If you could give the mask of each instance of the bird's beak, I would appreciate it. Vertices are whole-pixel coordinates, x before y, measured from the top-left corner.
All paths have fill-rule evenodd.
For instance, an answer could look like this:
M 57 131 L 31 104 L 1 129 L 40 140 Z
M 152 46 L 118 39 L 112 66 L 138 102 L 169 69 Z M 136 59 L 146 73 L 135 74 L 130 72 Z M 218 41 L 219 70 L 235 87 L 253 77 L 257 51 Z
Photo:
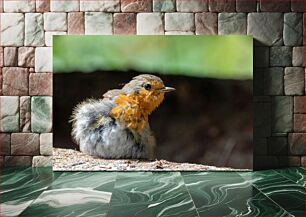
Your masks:
M 175 88 L 169 87 L 164 87 L 162 90 L 162 92 L 171 92 L 177 90 Z

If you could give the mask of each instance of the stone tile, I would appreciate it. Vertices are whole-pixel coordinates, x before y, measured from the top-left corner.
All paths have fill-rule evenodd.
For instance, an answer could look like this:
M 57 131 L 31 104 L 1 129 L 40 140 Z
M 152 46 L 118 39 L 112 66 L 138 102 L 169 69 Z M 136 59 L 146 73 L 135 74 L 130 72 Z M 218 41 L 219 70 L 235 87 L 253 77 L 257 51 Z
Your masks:
M 253 35 L 255 41 L 254 45 L 262 45 L 273 46 L 282 45 L 283 43 L 283 14 L 281 13 L 249 13 L 248 16 L 247 34 L 249 35 Z
M 3 70 L 3 94 L 6 95 L 11 96 L 15 96 L 28 95 L 28 86 L 29 88 L 28 79 L 28 71 L 26 68 L 14 67 L 4 67 Z
M 305 155 L 305 134 L 303 133 L 289 133 L 288 137 L 289 149 L 289 154 L 292 155 Z
M 24 96 L 20 97 L 20 131 L 23 132 L 30 132 L 31 130 L 30 126 L 31 116 L 31 97 L 29 96 Z
M 304 96 L 294 96 L 294 113 L 306 113 L 306 109 L 305 111 L 306 107 L 305 108 L 306 101 L 306 97 Z
M 256 0 L 236 0 L 236 11 L 239 12 L 256 12 Z
M 5 156 L 4 161 L 5 167 L 22 167 L 31 166 L 32 164 L 32 156 Z
M 4 8 L 4 12 L 35 12 L 35 0 L 22 0 L 24 1 L 16 0 L 4 0 L 3 3 Z
M 278 133 L 280 132 L 276 133 L 275 132 L 271 134 L 273 135 L 272 136 L 276 137 L 287 136 L 288 133 Z
M 231 0 L 208 0 L 209 2 L 209 11 L 214 12 L 235 12 L 235 1 Z
M 189 31 L 169 31 L 165 32 L 165 35 L 193 35 L 196 33 Z
M 305 124 L 306 118 L 305 114 L 294 114 L 294 132 L 305 132 L 306 130 L 306 128 Z
M 218 16 L 218 33 L 222 35 L 235 34 L 235 35 L 240 34 L 238 35 L 242 34 L 245 35 L 247 30 L 247 17 L 245 13 L 219 13 Z
M 305 53 L 305 47 L 293 47 L 292 64 L 294 66 L 301 66 L 305 67 L 306 66 L 305 61 L 306 56 Z
M 174 12 L 175 10 L 175 0 L 153 0 L 153 11 L 156 12 Z
M 48 47 L 39 47 L 35 49 L 35 72 L 52 72 L 52 48 Z
M 284 0 L 278 1 L 276 4 L 274 1 L 268 0 L 260 0 L 260 10 L 263 12 L 286 12 L 290 11 L 290 0 Z
M 294 12 L 305 12 L 304 7 L 304 0 L 291 0 L 291 11 Z
M 301 158 L 298 156 L 282 156 L 278 157 L 279 159 L 279 167 L 293 167 L 291 166 L 297 167 L 301 165 Z
M 48 13 L 44 13 L 44 27 L 45 31 L 67 31 L 67 14 L 65 13 L 60 13 L 46 12 Z
M 4 50 L 4 66 L 17 66 L 18 56 L 17 48 L 15 47 L 5 47 Z
M 29 95 L 35 96 L 52 96 L 52 73 L 31 73 L 29 77 Z
M 306 165 L 306 156 L 302 156 L 301 159 L 301 167 L 302 165 L 305 169 Z
M 120 12 L 120 0 L 94 0 L 96 1 L 81 0 L 80 3 L 80 11 L 97 12 Z
M 194 19 L 194 15 L 191 13 L 165 13 L 165 30 L 168 31 L 194 31 L 195 27 Z
M 268 148 L 267 139 L 265 138 L 254 138 L 253 141 L 253 154 L 257 156 L 266 155 L 267 155 L 268 151 L 266 150 L 268 150 L 267 146 Z
M 271 103 L 267 102 L 263 102 L 265 103 L 254 103 L 254 117 L 253 122 L 254 130 L 253 128 L 254 138 L 264 137 L 267 137 L 271 135 Z
M 34 156 L 33 159 L 32 163 L 32 167 L 51 167 L 52 165 L 52 157 L 46 156 Z
M 254 66 L 257 68 L 269 67 L 269 62 L 270 56 L 269 47 L 254 47 Z
M 111 35 L 112 33 L 112 25 L 113 21 L 112 18 L 112 14 L 108 13 L 100 12 L 86 12 L 85 15 L 85 34 L 96 35 L 101 35 L 99 34 L 106 35 Z
M 292 61 L 292 48 L 287 46 L 275 46 L 270 48 L 270 66 L 290 66 Z
M 0 14 L 1 22 L 1 45 L 4 46 L 23 46 L 24 44 L 24 15 L 21 13 L 2 13 Z
M 52 48 L 53 44 L 53 36 L 56 35 L 65 35 L 68 33 L 64 32 L 45 32 L 45 45 L 50 47 L 51 46 Z
M 264 74 L 264 84 L 265 94 L 270 95 L 283 95 L 284 93 L 284 69 L 281 67 L 273 67 L 267 69 Z
M 18 132 L 19 130 L 19 97 L 15 96 L 0 96 L 0 111 L 1 109 L 0 118 L 0 131 L 3 132 Z
M 49 12 L 50 10 L 50 0 L 36 0 L 36 11 L 39 12 Z
M 302 45 L 303 41 L 303 14 L 301 13 L 285 13 L 284 18 L 284 44 L 288 46 L 297 46 Z
M 288 153 L 288 144 L 287 137 L 283 136 L 285 137 L 272 137 L 268 138 L 268 154 L 271 155 L 287 155 Z
M 254 96 L 253 98 L 253 102 L 271 102 L 271 96 Z
M 264 88 L 265 90 L 264 83 L 264 73 L 265 73 L 267 69 L 265 68 L 254 68 L 253 77 L 253 92 L 254 96 L 260 96 L 264 95 Z
M 195 22 L 196 34 L 199 35 L 216 35 L 218 32 L 218 22 L 217 24 L 218 17 L 217 13 L 209 13 L 203 12 L 205 13 L 196 13 L 195 16 Z
M 293 97 L 287 96 L 276 96 L 272 98 L 272 132 L 275 133 L 281 133 L 292 132 L 293 128 Z
M 42 155 L 46 155 L 48 156 L 53 154 L 53 134 L 51 133 L 43 133 L 41 134 L 40 135 L 40 154 Z
M 178 12 L 204 12 L 208 11 L 208 0 L 176 0 L 176 7 Z
M 71 12 L 73 13 L 68 13 L 68 34 L 71 35 L 83 35 L 85 33 L 85 29 L 84 22 L 85 21 L 84 17 L 84 13 L 80 12 Z
M 113 22 L 114 34 L 125 35 L 131 35 L 136 34 L 136 14 L 132 13 L 115 13 L 113 18 L 114 20 Z
M 64 0 L 66 1 L 58 0 L 51 0 L 50 3 L 50 7 L 51 11 L 56 12 L 66 12 L 79 11 L 80 7 L 80 5 L 79 1 L 73 0 Z
M 160 13 L 138 13 L 137 16 L 137 35 L 163 35 L 164 33 L 163 19 L 163 15 Z
M 0 47 L 0 67 L 2 67 L 4 63 L 3 60 L 4 62 L 3 58 L 4 53 L 3 55 L 4 52 L 3 47 Z
M 36 96 L 31 98 L 31 130 L 32 132 L 41 133 L 46 133 L 51 132 L 52 128 L 52 97 L 40 97 Z
M 151 12 L 152 10 L 152 0 L 121 0 L 121 11 L 124 12 Z
M 35 49 L 32 47 L 19 47 L 18 50 L 18 66 L 23 67 L 34 67 L 35 65 L 35 61 L 34 63 L 35 57 Z
M 303 44 L 305 47 L 306 43 L 306 28 L 303 28 Z M 303 13 L 303 24 L 305 24 L 306 22 L 306 13 Z
M 1 66 L 0 68 L 0 96 L 3 95 L 3 91 L 2 87 L 3 81 L 2 68 Z
M 304 69 L 300 67 L 286 67 L 285 70 L 284 82 L 285 90 L 285 95 L 303 95 L 305 94 L 304 83 L 305 83 L 304 78 L 305 74 L 304 73 Z
M 43 15 L 40 13 L 26 13 L 25 16 L 25 46 L 44 46 L 44 38 L 43 19 Z
M 12 133 L 11 136 L 11 151 L 12 155 L 38 155 L 39 153 L 39 134 L 31 133 Z
M 278 158 L 275 156 L 254 156 L 253 161 L 253 166 L 254 170 L 258 170 L 269 169 L 277 168 L 279 165 Z
M 6 133 L 0 133 L 0 155 L 10 155 L 10 134 Z

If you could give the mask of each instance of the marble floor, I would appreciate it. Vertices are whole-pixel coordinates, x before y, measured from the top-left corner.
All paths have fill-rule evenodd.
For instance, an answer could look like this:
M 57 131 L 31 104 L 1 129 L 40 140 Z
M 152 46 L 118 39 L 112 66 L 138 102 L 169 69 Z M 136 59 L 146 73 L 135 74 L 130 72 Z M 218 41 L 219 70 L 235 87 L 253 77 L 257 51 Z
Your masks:
M 1 171 L 0 202 L 0 216 L 305 216 L 305 169 L 300 167 L 283 169 L 249 172 L 53 172 L 51 168 L 31 168 L 5 169 Z

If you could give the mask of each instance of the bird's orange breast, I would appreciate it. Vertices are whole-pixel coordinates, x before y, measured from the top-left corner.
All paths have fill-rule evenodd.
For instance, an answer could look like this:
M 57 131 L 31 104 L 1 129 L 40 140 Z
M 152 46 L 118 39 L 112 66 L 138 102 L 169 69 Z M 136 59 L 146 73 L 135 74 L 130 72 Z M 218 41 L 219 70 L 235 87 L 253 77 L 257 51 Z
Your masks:
M 116 105 L 111 111 L 110 115 L 121 123 L 125 125 L 129 128 L 138 132 L 142 131 L 146 125 L 148 121 L 148 117 L 151 112 L 157 108 L 164 99 L 164 93 L 158 93 L 150 92 L 145 90 L 141 90 L 140 92 L 133 94 L 128 95 L 124 94 L 118 95 L 115 100 Z

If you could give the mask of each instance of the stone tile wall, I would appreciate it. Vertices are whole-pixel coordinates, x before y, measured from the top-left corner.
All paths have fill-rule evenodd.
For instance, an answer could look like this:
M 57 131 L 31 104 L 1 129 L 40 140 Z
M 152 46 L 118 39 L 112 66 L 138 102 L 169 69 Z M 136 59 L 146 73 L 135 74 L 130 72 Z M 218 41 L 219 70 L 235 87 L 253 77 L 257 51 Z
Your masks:
M 0 0 L 1 23 L 0 52 L 0 164 L 7 166 L 44 166 L 51 165 L 52 141 L 52 35 L 87 34 L 108 35 L 115 34 L 164 35 L 209 35 L 246 34 L 254 36 L 254 169 L 287 166 L 294 166 L 305 165 L 305 52 L 305 32 L 304 27 L 305 15 L 303 0 L 162 0 Z

